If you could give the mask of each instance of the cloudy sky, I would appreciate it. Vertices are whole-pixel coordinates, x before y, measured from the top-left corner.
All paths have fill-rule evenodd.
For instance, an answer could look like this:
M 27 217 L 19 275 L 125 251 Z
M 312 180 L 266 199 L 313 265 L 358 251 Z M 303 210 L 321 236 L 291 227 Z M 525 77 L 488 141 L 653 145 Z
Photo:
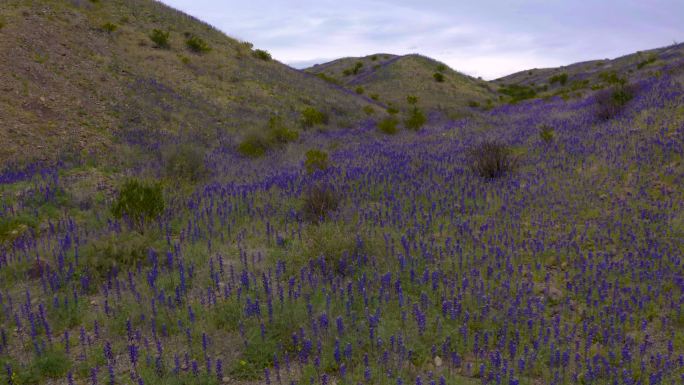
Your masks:
M 684 0 L 384 0 L 295 0 L 285 1 L 247 0 L 161 0 L 167 4 L 208 22 L 233 37 L 254 43 L 255 47 L 267 50 L 279 61 L 300 68 L 346 56 L 360 56 L 376 53 L 408 54 L 420 53 L 442 61 L 459 71 L 489 80 L 521 70 L 564 65 L 585 60 L 611 58 L 638 51 L 684 41 Z

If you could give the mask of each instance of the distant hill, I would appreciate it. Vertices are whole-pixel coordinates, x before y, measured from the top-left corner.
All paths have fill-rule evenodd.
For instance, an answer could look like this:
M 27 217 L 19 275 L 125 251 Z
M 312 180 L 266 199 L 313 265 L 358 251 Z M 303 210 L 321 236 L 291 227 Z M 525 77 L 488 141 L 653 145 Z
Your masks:
M 113 150 L 131 148 L 134 152 L 144 154 L 166 142 L 191 141 L 208 147 L 227 146 L 249 131 L 262 129 L 271 115 L 278 114 L 286 122 L 296 127 L 304 109 L 310 106 L 328 114 L 331 126 L 348 126 L 365 117 L 364 106 L 377 104 L 368 99 L 272 60 L 263 52 L 254 50 L 250 44 L 230 38 L 207 24 L 152 0 L 72 1 L 35 0 L 31 1 L 5 0 L 0 3 L 0 141 L 0 163 L 50 160 L 72 153 L 107 153 L 108 159 L 120 154 L 122 163 L 131 159 L 130 152 Z M 168 33 L 168 48 L 157 47 L 150 37 L 155 29 L 160 36 Z
M 488 83 L 460 73 L 437 61 L 427 57 L 414 54 L 402 56 L 387 54 L 376 54 L 368 56 L 344 58 L 311 67 L 305 70 L 330 82 L 342 85 L 400 110 L 408 108 L 406 97 L 410 95 L 418 97 L 418 106 L 428 111 L 440 111 L 448 115 L 456 116 L 470 110 L 473 105 L 486 105 L 487 100 L 495 100 L 496 94 L 491 91 Z
M 684 44 L 674 44 L 666 47 L 637 52 L 614 59 L 594 60 L 576 63 L 556 68 L 531 69 L 514 73 L 492 81 L 495 89 L 506 86 L 515 85 L 529 87 L 535 90 L 538 97 L 559 95 L 567 97 L 574 97 L 581 96 L 586 93 L 606 87 L 612 77 L 624 78 L 626 81 L 656 76 L 664 67 L 681 64 L 684 59 Z

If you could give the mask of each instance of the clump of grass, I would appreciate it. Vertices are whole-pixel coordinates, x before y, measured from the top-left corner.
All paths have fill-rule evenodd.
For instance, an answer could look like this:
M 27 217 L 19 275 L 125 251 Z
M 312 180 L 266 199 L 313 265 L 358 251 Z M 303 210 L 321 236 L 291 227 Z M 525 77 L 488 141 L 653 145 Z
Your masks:
M 318 170 L 324 170 L 328 168 L 328 155 L 326 152 L 319 150 L 313 149 L 306 152 L 306 158 L 304 164 L 308 174 L 311 174 Z
M 157 29 L 154 29 L 149 36 L 150 40 L 154 43 L 156 48 L 165 49 L 170 49 L 170 32 Z
M 272 58 L 271 54 L 267 51 L 260 49 L 255 49 L 252 55 L 258 59 L 265 61 L 269 61 L 273 59 Z
M 112 213 L 116 219 L 120 219 L 125 218 L 131 221 L 133 225 L 139 232 L 143 233 L 147 222 L 159 216 L 163 211 L 165 205 L 161 185 L 157 183 L 146 183 L 135 179 L 131 179 L 124 184 L 111 208 Z
M 111 33 L 115 32 L 118 28 L 118 26 L 117 25 L 110 22 L 107 22 L 101 26 L 101 29 L 106 32 L 111 34 Z
M 340 204 L 340 197 L 332 186 L 324 184 L 315 184 L 307 189 L 303 198 L 302 212 L 305 220 L 316 223 L 326 220 L 330 214 L 338 209 Z
M 433 77 L 436 82 L 441 83 L 445 81 L 445 77 L 444 74 L 440 73 L 441 72 L 437 72 L 433 74 Z
M 508 146 L 499 142 L 491 140 L 486 140 L 468 150 L 467 155 L 470 165 L 471 170 L 476 174 L 485 178 L 492 179 L 501 177 L 514 171 L 517 167 L 518 161 Z
M 142 234 L 135 232 L 125 232 L 120 234 L 114 234 L 104 237 L 98 239 L 89 243 L 84 249 L 83 254 L 85 265 L 95 273 L 101 277 L 105 277 L 113 268 L 121 269 L 134 267 L 145 262 L 149 250 L 153 244 L 152 240 L 148 237 Z
M 186 39 L 186 46 L 192 51 L 198 54 L 206 53 L 211 51 L 211 48 L 208 43 L 201 38 L 192 34 L 191 36 Z
M 20 384 L 34 384 L 47 382 L 47 379 L 57 379 L 66 375 L 71 366 L 69 358 L 63 351 L 55 348 L 49 350 L 38 356 L 36 356 L 27 368 L 17 373 L 15 380 Z
M 554 137 L 554 131 L 552 127 L 548 125 L 542 125 L 540 128 L 540 134 L 539 132 L 540 137 L 544 142 L 549 143 L 553 141 Z
M 326 124 L 328 123 L 328 116 L 324 112 L 320 111 L 313 107 L 306 107 L 302 112 L 302 118 L 301 123 L 303 128 L 309 128 L 313 127 L 317 125 Z
M 398 131 L 398 127 L 397 129 L 398 122 L 396 118 L 392 117 L 389 117 L 384 119 L 378 123 L 378 127 L 379 131 L 385 134 L 392 135 L 396 134 Z

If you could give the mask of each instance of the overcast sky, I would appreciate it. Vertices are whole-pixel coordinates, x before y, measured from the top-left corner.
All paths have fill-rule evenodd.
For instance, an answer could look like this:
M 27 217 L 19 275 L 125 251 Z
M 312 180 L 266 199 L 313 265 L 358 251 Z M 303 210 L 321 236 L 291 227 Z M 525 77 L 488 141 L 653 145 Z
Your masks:
M 279 61 L 300 68 L 346 56 L 362 56 L 374 53 L 408 54 L 418 53 L 435 58 L 462 72 L 489 80 L 525 69 L 558 66 L 585 60 L 611 58 L 638 51 L 684 41 L 684 0 L 448 0 L 303 0 L 281 1 L 250 0 L 163 0 L 161 1 L 211 24 L 233 37 L 254 43 L 255 47 L 267 50 Z

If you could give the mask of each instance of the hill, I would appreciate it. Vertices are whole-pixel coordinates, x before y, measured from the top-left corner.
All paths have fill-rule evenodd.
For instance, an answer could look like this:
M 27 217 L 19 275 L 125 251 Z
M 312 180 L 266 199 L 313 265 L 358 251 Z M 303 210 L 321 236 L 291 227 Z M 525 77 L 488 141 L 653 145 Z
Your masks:
M 149 149 L 161 147 L 168 142 L 191 141 L 209 148 L 230 144 L 250 131 L 264 129 L 271 115 L 278 114 L 287 124 L 298 127 L 303 109 L 312 107 L 328 114 L 331 126 L 349 126 L 364 117 L 363 108 L 376 103 L 270 59 L 266 52 L 254 50 L 251 44 L 233 39 L 206 24 L 155 1 L 140 0 L 89 1 L 7 0 L 0 4 L 2 27 L 0 31 L 0 129 L 0 164 L 49 160 L 81 153 L 116 155 L 125 154 L 119 161 L 125 163 L 130 159 L 144 158 Z M 168 45 L 155 43 L 150 36 L 156 31 L 158 40 L 168 34 Z
M 670 46 L 638 52 L 613 59 L 594 60 L 576 63 L 556 68 L 532 69 L 518 72 L 492 81 L 493 88 L 505 89 L 511 85 L 524 87 L 523 91 L 534 90 L 535 97 L 546 97 L 559 95 L 565 97 L 579 97 L 607 87 L 618 78 L 632 81 L 661 75 L 664 68 L 679 64 L 684 58 L 684 44 L 675 44 Z
M 468 112 L 475 105 L 486 105 L 488 100 L 492 100 L 496 97 L 487 82 L 464 75 L 433 59 L 415 54 L 400 56 L 388 54 L 375 54 L 370 56 L 344 58 L 311 67 L 305 70 L 331 82 L 343 86 L 400 110 L 409 109 L 405 98 L 410 95 L 418 97 L 418 107 L 430 112 L 437 111 L 454 116 Z

